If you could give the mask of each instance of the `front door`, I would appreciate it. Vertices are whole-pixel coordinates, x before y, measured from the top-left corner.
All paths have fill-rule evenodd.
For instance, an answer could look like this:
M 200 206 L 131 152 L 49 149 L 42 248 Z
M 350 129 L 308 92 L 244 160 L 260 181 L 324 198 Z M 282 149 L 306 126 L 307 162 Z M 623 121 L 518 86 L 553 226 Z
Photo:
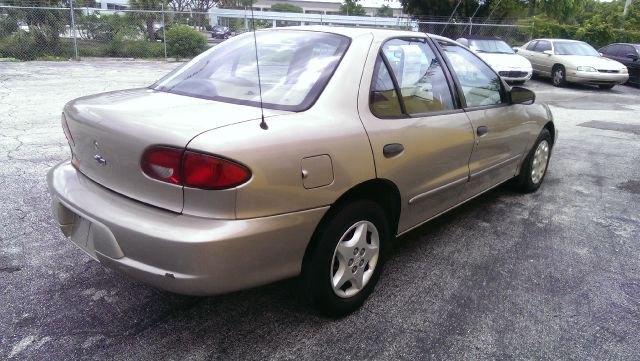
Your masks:
M 456 205 L 469 175 L 468 161 L 474 144 L 474 137 L 469 118 L 454 102 L 450 86 L 452 79 L 443 69 L 442 60 L 433 50 L 425 37 L 391 39 L 383 43 L 374 43 L 364 73 L 359 100 L 360 115 L 370 139 L 378 178 L 388 179 L 398 186 L 401 195 L 402 211 L 398 229 L 401 233 Z
M 520 105 L 511 105 L 507 102 L 505 88 L 498 75 L 490 67 L 474 54 L 466 49 L 450 42 L 440 41 L 439 43 L 463 94 L 464 108 L 475 132 L 475 146 L 469 162 L 470 178 L 463 193 L 464 199 L 469 198 L 502 182 L 514 176 L 527 146 L 529 127 Z

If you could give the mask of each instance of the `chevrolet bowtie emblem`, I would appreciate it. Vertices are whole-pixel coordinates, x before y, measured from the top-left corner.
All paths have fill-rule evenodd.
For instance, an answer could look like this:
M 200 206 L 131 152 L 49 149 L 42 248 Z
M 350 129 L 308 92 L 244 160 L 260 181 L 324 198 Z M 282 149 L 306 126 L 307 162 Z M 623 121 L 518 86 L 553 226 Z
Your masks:
M 106 159 L 104 159 L 101 155 L 97 154 L 94 156 L 94 160 L 99 164 L 103 166 L 105 166 L 107 163 Z

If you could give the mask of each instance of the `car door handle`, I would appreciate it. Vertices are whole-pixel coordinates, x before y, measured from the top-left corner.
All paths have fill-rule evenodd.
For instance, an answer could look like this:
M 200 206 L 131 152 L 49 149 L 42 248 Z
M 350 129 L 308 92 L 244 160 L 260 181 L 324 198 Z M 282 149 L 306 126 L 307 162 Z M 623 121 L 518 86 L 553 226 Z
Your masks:
M 476 132 L 479 137 L 481 137 L 487 134 L 489 130 L 488 131 L 488 127 L 484 126 L 479 126 L 476 131 Z
M 386 158 L 390 158 L 400 154 L 404 151 L 404 147 L 402 144 L 396 143 L 391 143 L 393 144 L 388 144 L 383 147 L 383 154 Z

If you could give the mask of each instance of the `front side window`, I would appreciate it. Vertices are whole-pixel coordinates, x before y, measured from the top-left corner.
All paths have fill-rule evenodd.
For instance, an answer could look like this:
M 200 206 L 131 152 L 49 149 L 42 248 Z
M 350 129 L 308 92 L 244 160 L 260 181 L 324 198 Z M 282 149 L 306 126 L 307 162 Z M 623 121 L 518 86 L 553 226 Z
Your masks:
M 538 42 L 539 41 L 535 40 L 529 43 L 526 49 L 530 51 L 535 51 L 536 45 L 537 47 Z
M 253 33 L 247 33 L 224 42 L 197 57 L 182 67 L 172 72 L 150 87 L 156 90 L 220 101 L 255 106 L 260 106 L 260 85 L 265 108 L 293 111 L 303 111 L 314 103 L 338 65 L 349 44 L 348 38 L 339 35 L 319 32 L 286 30 L 256 32 L 257 54 L 258 62 L 256 65 L 256 48 L 254 42 Z M 259 65 L 259 80 L 257 64 Z
M 449 86 L 440 63 L 436 56 L 423 38 L 414 39 L 393 39 L 388 41 L 382 46 L 377 68 L 382 69 L 388 65 L 390 69 L 377 71 L 383 75 L 387 74 L 395 79 L 395 84 L 386 82 L 386 88 L 390 85 L 397 86 L 396 95 L 399 91 L 401 106 L 407 114 L 415 115 L 455 109 Z M 376 90 L 374 85 L 373 109 L 376 110 L 376 97 L 380 96 L 380 91 Z M 381 59 L 384 55 L 386 63 Z
M 622 45 L 622 50 L 620 56 L 623 57 L 628 57 L 628 55 L 637 55 L 636 49 L 632 46 L 628 45 L 624 45 L 623 47 Z
M 452 43 L 441 41 L 440 44 L 444 51 L 444 53 L 450 63 L 463 91 L 467 107 L 489 106 L 502 103 L 502 85 L 499 76 L 488 66 L 473 53 L 459 46 Z
M 589 56 L 599 56 L 599 54 L 593 47 L 586 43 L 582 42 L 554 42 L 555 51 L 556 55 L 566 55 Z

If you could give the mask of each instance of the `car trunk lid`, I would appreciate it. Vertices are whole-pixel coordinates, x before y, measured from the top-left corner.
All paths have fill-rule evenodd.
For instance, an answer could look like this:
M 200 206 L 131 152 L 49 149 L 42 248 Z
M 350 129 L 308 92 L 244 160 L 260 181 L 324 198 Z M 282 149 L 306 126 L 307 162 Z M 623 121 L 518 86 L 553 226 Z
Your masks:
M 193 138 L 202 132 L 240 122 L 256 119 L 256 128 L 260 117 L 260 108 L 213 101 L 162 92 L 144 88 L 99 94 L 74 100 L 65 106 L 64 115 L 73 141 L 70 141 L 75 165 L 83 174 L 97 183 L 111 190 L 142 202 L 176 212 L 181 212 L 183 208 L 183 187 L 149 178 L 143 172 L 140 165 L 141 157 L 150 146 L 164 146 L 184 149 Z M 274 115 L 275 111 L 265 111 L 265 116 Z

